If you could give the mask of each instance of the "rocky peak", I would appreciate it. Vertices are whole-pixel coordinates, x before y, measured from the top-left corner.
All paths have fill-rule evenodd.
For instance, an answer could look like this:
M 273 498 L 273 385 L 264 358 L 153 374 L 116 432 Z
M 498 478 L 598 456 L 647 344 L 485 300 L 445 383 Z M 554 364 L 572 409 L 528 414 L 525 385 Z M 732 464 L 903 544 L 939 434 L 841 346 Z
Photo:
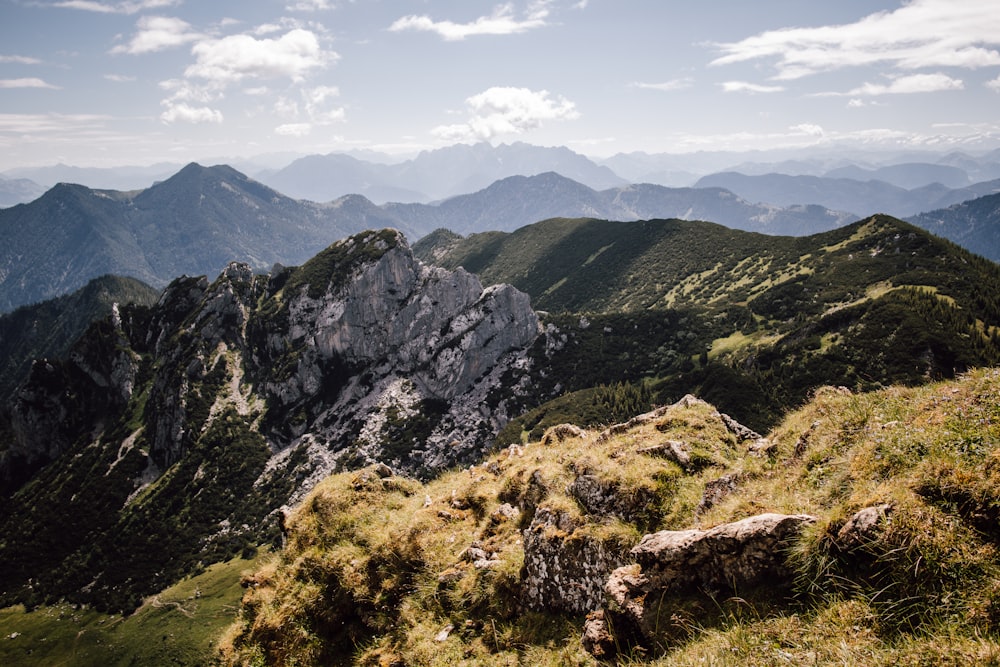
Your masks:
M 318 430 L 285 431 L 290 441 L 319 436 L 326 441 L 343 439 L 346 431 L 356 430 L 364 459 L 387 460 L 408 469 L 452 464 L 487 445 L 483 437 L 508 419 L 501 407 L 482 403 L 501 373 L 526 362 L 526 351 L 541 331 L 527 296 L 509 286 L 483 287 L 478 278 L 462 269 L 451 271 L 426 266 L 416 260 L 401 233 L 391 229 L 354 236 L 336 244 L 292 274 L 273 300 L 285 330 L 269 327 L 258 364 L 284 363 L 287 372 L 269 375 L 265 393 L 280 406 L 315 418 Z M 392 432 L 413 427 L 398 422 L 405 419 L 422 425 L 409 448 L 397 442 L 391 449 L 404 456 L 386 456 L 386 442 L 395 438 Z M 335 420 L 335 432 L 327 430 Z M 447 448 L 455 440 L 461 445 Z
M 233 545 L 255 544 L 275 538 L 280 507 L 293 504 L 329 473 L 379 462 L 397 471 L 426 476 L 478 460 L 530 387 L 528 374 L 533 364 L 528 353 L 541 329 L 527 296 L 508 286 L 484 287 L 472 273 L 427 267 L 415 259 L 401 233 L 390 229 L 360 234 L 336 243 L 299 268 L 276 267 L 270 275 L 255 274 L 249 263 L 230 263 L 211 284 L 205 276 L 174 279 L 151 309 L 121 309 L 78 341 L 70 360 L 37 363 L 32 379 L 19 393 L 16 416 L 19 451 L 59 466 L 67 481 L 55 490 L 69 515 L 95 505 L 110 509 L 93 535 L 61 538 L 66 551 L 46 556 L 55 563 L 70 558 L 80 539 L 106 543 L 109 555 L 129 543 L 152 554 L 147 563 L 114 573 L 115 564 L 95 561 L 85 578 L 99 582 L 86 595 L 103 596 L 125 606 L 165 576 L 181 576 L 183 564 L 231 557 Z M 89 469 L 74 469 L 72 459 L 86 450 Z M 59 595 L 80 594 L 77 589 L 61 587 Z M 89 483 L 94 478 L 115 480 L 101 486 Z

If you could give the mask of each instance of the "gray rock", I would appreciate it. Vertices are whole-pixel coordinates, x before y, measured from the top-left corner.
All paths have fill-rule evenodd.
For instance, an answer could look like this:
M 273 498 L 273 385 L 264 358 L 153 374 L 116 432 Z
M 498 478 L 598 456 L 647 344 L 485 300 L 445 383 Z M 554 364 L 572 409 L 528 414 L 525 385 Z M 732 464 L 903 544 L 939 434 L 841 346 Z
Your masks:
M 624 619 L 649 640 L 656 636 L 659 619 L 669 619 L 676 609 L 692 598 L 747 595 L 756 589 L 778 592 L 790 585 L 792 574 L 786 564 L 786 552 L 791 543 L 803 528 L 816 520 L 807 515 L 762 514 L 706 530 L 663 531 L 645 536 L 630 552 L 636 563 L 615 570 L 607 580 L 606 591 Z
M 603 583 L 614 570 L 626 561 L 625 549 L 616 543 L 600 539 L 589 534 L 566 514 L 543 507 L 538 509 L 529 527 L 523 531 L 524 565 L 522 580 L 522 601 L 528 609 L 539 611 L 562 611 L 572 613 L 584 613 L 600 609 L 604 601 Z

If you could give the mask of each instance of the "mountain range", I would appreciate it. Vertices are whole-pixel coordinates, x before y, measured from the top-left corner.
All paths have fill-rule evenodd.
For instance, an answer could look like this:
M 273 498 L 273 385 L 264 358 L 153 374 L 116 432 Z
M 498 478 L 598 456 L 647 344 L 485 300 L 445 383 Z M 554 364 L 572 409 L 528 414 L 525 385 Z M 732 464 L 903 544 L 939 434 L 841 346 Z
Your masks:
M 930 211 L 1000 191 L 1000 179 L 964 185 L 952 188 L 936 182 L 909 189 L 877 179 L 861 180 L 854 178 L 780 174 L 748 175 L 736 172 L 724 172 L 702 177 L 694 187 L 714 187 L 725 188 L 750 201 L 765 202 L 777 206 L 789 206 L 806 203 L 865 214 L 880 212 L 899 217 L 911 216 L 921 212 Z M 857 169 L 845 169 L 840 172 L 857 174 Z
M 494 147 L 487 143 L 455 146 L 421 153 L 413 159 L 393 164 L 380 164 L 357 159 L 343 154 L 315 155 L 299 159 L 275 173 L 261 175 L 261 181 L 293 197 L 318 201 L 328 201 L 347 194 L 361 194 L 378 203 L 389 201 L 426 203 L 480 190 L 494 182 L 511 176 L 530 175 L 553 171 L 598 190 L 625 185 L 627 181 L 617 176 L 608 168 L 596 164 L 584 156 L 565 148 L 545 148 L 517 142 Z
M 667 218 L 710 220 L 733 228 L 775 235 L 804 235 L 839 227 L 855 220 L 858 216 L 814 205 L 781 207 L 751 203 L 723 188 L 671 188 L 649 184 L 627 185 L 599 191 L 553 172 L 505 178 L 471 194 L 461 195 L 433 204 L 375 204 L 361 195 L 347 195 L 324 205 L 290 198 L 226 166 L 207 167 L 191 164 L 165 180 L 141 191 L 95 190 L 72 184 L 59 184 L 33 202 L 0 211 L 0 228 L 7 242 L 0 252 L 0 311 L 65 294 L 104 274 L 128 275 L 160 288 L 178 275 L 214 275 L 232 260 L 247 262 L 259 271 L 276 264 L 298 264 L 336 239 L 366 229 L 393 226 L 415 240 L 441 227 L 460 234 L 512 230 L 551 217 L 589 217 L 620 220 Z M 1000 259 L 1000 250 L 985 221 L 996 199 L 987 199 L 961 213 L 934 212 L 910 219 L 991 259 Z M 970 196 L 995 189 L 995 181 L 949 192 L 947 197 Z M 853 181 L 843 179 L 849 185 L 842 195 L 857 205 L 865 200 Z M 863 185 L 867 191 L 885 190 L 885 185 L 874 181 Z
M 875 180 L 907 190 L 937 184 L 951 190 L 1000 178 L 1000 151 L 977 155 L 958 152 L 943 154 L 926 151 L 886 152 L 831 150 L 827 152 L 812 150 L 667 154 L 627 153 L 604 158 L 589 158 L 563 147 L 541 147 L 521 143 L 493 145 L 482 143 L 471 145 L 458 144 L 405 157 L 360 150 L 322 155 L 270 154 L 250 158 L 220 157 L 204 161 L 210 164 L 228 164 L 290 196 L 328 202 L 347 194 L 361 194 L 378 203 L 390 201 L 424 203 L 481 189 L 493 182 L 514 175 L 533 175 L 553 170 L 598 190 L 634 183 L 649 183 L 672 187 L 691 187 L 699 178 L 722 172 L 735 172 L 750 176 L 777 174 L 855 180 L 862 183 Z M 140 190 L 168 178 L 185 165 L 162 163 L 148 166 L 86 168 L 64 165 L 9 169 L 0 178 L 0 206 L 27 203 L 53 185 L 66 181 L 97 189 Z M 855 206 L 846 208 L 857 213 L 873 212 L 871 206 Z M 4 179 L 19 180 L 5 196 Z M 779 201 L 753 200 L 781 206 Z
M 64 598 L 112 610 L 132 610 L 143 598 L 206 565 L 281 540 L 282 507 L 296 504 L 323 476 L 372 464 L 421 477 L 476 463 L 489 447 L 515 445 L 553 423 L 607 423 L 608 417 L 698 392 L 751 428 L 767 429 L 820 385 L 836 383 L 863 390 L 892 383 L 920 383 L 1000 361 L 1000 267 L 906 223 L 879 215 L 821 234 L 804 237 L 764 236 L 697 221 L 659 220 L 630 222 L 554 219 L 509 234 L 433 235 L 417 251 L 435 257 L 435 265 L 419 261 L 396 230 L 366 231 L 338 241 L 300 266 L 256 273 L 249 264 L 231 264 L 214 280 L 184 276 L 173 281 L 153 307 L 122 307 L 90 327 L 65 359 L 38 364 L 16 394 L 5 434 L 5 464 L 40 470 L 11 494 L 0 510 L 2 603 L 38 604 Z M 493 283 L 500 274 L 522 287 Z M 454 264 L 477 268 L 481 279 Z
M 435 204 L 389 204 L 379 207 L 360 195 L 348 195 L 324 204 L 291 199 L 227 166 L 203 167 L 192 163 L 166 180 L 144 190 L 129 192 L 90 189 L 79 185 L 59 184 L 31 203 L 0 210 L 0 232 L 7 242 L 0 252 L 0 311 L 67 293 L 104 274 L 128 275 L 159 288 L 178 275 L 216 275 L 230 261 L 242 261 L 261 271 L 276 263 L 299 264 L 334 240 L 365 229 L 393 226 L 414 239 L 442 226 L 468 233 L 490 229 L 511 230 L 550 216 L 592 216 L 622 219 L 649 217 L 701 217 L 756 231 L 803 234 L 845 224 L 850 217 L 817 207 L 780 208 L 749 204 L 725 191 L 709 189 L 671 189 L 660 186 L 628 186 L 598 192 L 555 173 L 505 179 L 481 191 Z
M 359 210 L 337 202 L 321 205 L 290 199 L 226 166 L 206 168 L 192 164 L 161 183 L 136 192 L 94 190 L 77 185 L 59 183 L 34 202 L 0 210 L 0 231 L 5 241 L 0 253 L 0 312 L 77 290 L 93 278 L 105 274 L 131 276 L 158 288 L 180 275 L 218 274 L 231 260 L 242 260 L 262 271 L 276 263 L 297 264 L 309 258 L 333 240 L 364 229 L 399 223 L 386 217 L 374 206 Z

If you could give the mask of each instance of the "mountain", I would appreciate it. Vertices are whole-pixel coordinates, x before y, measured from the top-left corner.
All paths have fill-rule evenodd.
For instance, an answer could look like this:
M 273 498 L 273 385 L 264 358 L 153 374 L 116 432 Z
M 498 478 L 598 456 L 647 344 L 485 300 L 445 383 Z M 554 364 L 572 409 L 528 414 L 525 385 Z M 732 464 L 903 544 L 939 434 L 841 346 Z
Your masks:
M 160 292 L 135 279 L 112 276 L 103 276 L 92 280 L 77 292 L 30 306 L 24 306 L 8 314 L 0 315 L 0 430 L 11 420 L 5 413 L 18 387 L 28 379 L 33 363 L 50 364 L 71 354 L 73 344 L 80 339 L 94 321 L 108 318 L 121 307 L 128 305 L 152 305 L 158 298 Z M 11 449 L 12 434 L 7 433 L 6 437 L 0 437 L 0 496 L 5 497 L 25 483 L 43 462 L 37 458 L 21 456 Z
M 413 246 L 418 256 L 446 267 L 463 267 L 490 282 L 507 282 L 531 296 L 533 307 L 552 313 L 547 318 L 574 340 L 560 376 L 564 391 L 645 377 L 669 377 L 664 398 L 695 392 L 754 428 L 765 429 L 790 405 L 798 404 L 820 383 L 872 388 L 884 383 L 920 382 L 923 376 L 950 376 L 955 370 L 992 363 L 998 349 L 991 328 L 1000 316 L 1000 304 L 993 295 L 1000 287 L 1000 268 L 920 229 L 886 216 L 875 216 L 845 227 L 809 237 L 774 237 L 734 230 L 710 223 L 669 220 L 629 222 L 557 219 L 540 222 L 510 233 L 474 234 L 462 239 L 440 232 Z M 578 313 L 585 313 L 588 326 L 577 325 Z
M 936 183 L 952 189 L 958 189 L 970 185 L 969 177 L 965 170 L 956 166 L 927 163 L 904 163 L 872 169 L 866 169 L 853 165 L 843 167 L 826 172 L 824 176 L 828 178 L 844 178 L 865 181 L 877 180 L 909 190 L 918 188 Z
M 1000 179 L 958 188 L 951 188 L 938 184 L 927 185 L 909 190 L 883 181 L 811 176 L 791 176 L 775 173 L 756 176 L 750 176 L 735 172 L 722 172 L 703 177 L 695 184 L 697 188 L 708 187 L 725 188 L 750 201 L 767 203 L 777 206 L 791 206 L 799 204 L 814 204 L 837 210 L 853 211 L 864 214 L 880 212 L 896 216 L 910 216 L 925 211 L 941 208 L 1000 190 Z
M 103 276 L 92 280 L 77 292 L 29 306 L 24 306 L 10 313 L 0 315 L 0 405 L 6 404 L 16 386 L 25 380 L 32 359 L 61 358 L 69 351 L 70 345 L 80 337 L 93 320 L 109 316 L 116 304 L 122 306 L 130 304 L 151 305 L 158 299 L 159 291 L 135 279 L 112 276 Z
M 185 277 L 173 281 L 153 308 L 123 308 L 90 328 L 65 359 L 36 364 L 11 405 L 9 458 L 29 467 L 47 464 L 0 509 L 0 596 L 32 603 L 64 596 L 110 608 L 130 609 L 144 596 L 204 564 L 227 559 L 245 548 L 279 539 L 278 508 L 299 499 L 316 481 L 336 470 L 382 460 L 400 470 L 423 474 L 475 461 L 530 387 L 519 381 L 532 365 L 526 354 L 541 331 L 526 296 L 507 286 L 483 288 L 476 276 L 417 264 L 398 231 L 363 233 L 336 243 L 301 266 L 256 276 L 247 264 L 231 264 L 215 282 Z
M 937 235 L 948 239 L 976 253 L 1000 263 L 1000 194 L 992 194 L 950 206 L 944 209 L 928 212 L 909 218 L 908 221 Z
M 119 190 L 129 191 L 147 188 L 156 182 L 168 178 L 184 165 L 169 163 L 160 163 L 148 166 L 128 166 L 103 168 L 95 167 L 80 167 L 62 164 L 42 167 L 19 168 L 6 171 L 5 175 L 9 177 L 27 178 L 47 188 L 60 183 L 72 183 L 83 184 L 94 189 Z
M 9 179 L 0 177 L 0 208 L 13 206 L 17 204 L 29 202 L 35 199 L 42 194 L 46 189 L 29 179 L 21 178 Z
M 394 201 L 411 201 L 422 202 L 441 199 L 482 189 L 495 181 L 514 175 L 530 175 L 553 171 L 597 189 L 622 185 L 626 182 L 611 171 L 564 147 L 554 148 L 539 147 L 518 142 L 494 147 L 486 142 L 472 145 L 461 144 L 421 153 L 413 159 L 393 164 L 374 163 L 341 154 L 315 155 L 297 160 L 283 169 L 264 177 L 266 183 L 293 197 L 321 201 L 328 201 L 347 194 L 361 194 L 377 202 Z
M 349 194 L 361 195 L 375 202 L 394 201 L 427 201 L 428 195 L 394 183 L 393 166 L 365 161 L 343 154 L 332 153 L 327 155 L 312 155 L 297 159 L 285 167 L 270 174 L 260 176 L 262 180 L 272 187 L 293 197 L 319 202 L 330 201 Z
M 10 425 L 0 431 L 12 455 L 43 468 L 0 505 L 0 604 L 36 605 L 65 599 L 101 611 L 131 610 L 157 591 L 207 566 L 289 538 L 286 508 L 296 505 L 328 474 L 374 466 L 345 482 L 353 490 L 336 501 L 356 505 L 354 493 L 395 489 L 411 498 L 419 487 L 401 476 L 429 479 L 449 469 L 462 469 L 470 481 L 493 472 L 467 469 L 493 447 L 534 466 L 522 443 L 565 421 L 589 428 L 697 393 L 750 429 L 766 431 L 825 384 L 865 390 L 893 383 L 920 384 L 1000 361 L 1000 268 L 904 222 L 879 216 L 808 238 L 767 236 L 694 221 L 549 220 L 510 234 L 432 235 L 453 248 L 439 256 L 466 269 L 424 265 L 396 230 L 367 231 L 336 242 L 300 266 L 257 273 L 247 264 L 231 264 L 211 283 L 204 277 L 178 277 L 152 307 L 127 307 L 92 325 L 65 359 L 36 364 L 13 400 Z M 438 509 L 485 525 L 487 501 L 455 496 L 427 516 L 449 521 Z M 524 507 L 536 484 L 529 470 L 503 494 L 504 502 Z M 487 278 L 508 273 L 525 291 Z M 588 496 L 614 498 L 618 494 L 594 486 Z M 651 476 L 645 482 L 670 488 L 670 479 Z M 710 469 L 710 453 L 688 459 Z M 389 498 L 382 509 L 392 512 L 401 507 Z M 402 562 L 389 553 L 386 568 Z M 575 456 L 583 475 L 588 461 Z
M 554 172 L 505 178 L 480 191 L 432 204 L 387 204 L 380 207 L 361 195 L 348 195 L 324 204 L 291 199 L 229 167 L 189 165 L 166 180 L 141 191 L 92 190 L 79 185 L 59 184 L 31 203 L 0 211 L 0 231 L 7 245 L 0 249 L 0 312 L 74 291 L 96 276 L 107 274 L 128 275 L 160 288 L 177 275 L 214 275 L 231 260 L 245 261 L 259 271 L 276 264 L 298 264 L 333 240 L 369 228 L 396 227 L 414 239 L 443 226 L 466 233 L 495 229 L 508 231 L 549 217 L 584 216 L 626 220 L 659 217 L 704 218 L 745 229 L 775 234 L 806 234 L 846 224 L 853 216 L 815 206 L 782 208 L 766 205 L 751 205 L 728 192 L 715 189 L 674 189 L 645 184 L 597 191 Z
M 630 220 L 671 217 L 708 220 L 736 228 L 772 234 L 803 235 L 841 226 L 856 219 L 853 215 L 828 210 L 818 206 L 798 206 L 785 208 L 749 203 L 722 189 L 669 188 L 650 184 L 631 185 L 597 191 L 553 171 L 532 176 L 513 176 L 496 182 L 480 191 L 451 198 L 435 204 L 385 204 L 382 209 L 411 228 L 427 232 L 440 227 L 463 234 L 484 231 L 509 231 L 550 217 L 592 217 L 616 220 Z
M 127 275 L 159 288 L 178 275 L 218 274 L 231 260 L 245 261 L 256 269 L 265 269 L 276 263 L 297 265 L 336 239 L 366 228 L 385 226 L 385 215 L 372 205 L 367 207 L 350 198 L 322 205 L 292 200 L 226 166 L 204 167 L 192 163 L 163 182 L 137 192 L 94 190 L 77 185 L 59 184 L 31 203 L 0 210 L 0 233 L 5 241 L 0 251 L 0 312 L 77 290 L 93 278 L 104 274 Z

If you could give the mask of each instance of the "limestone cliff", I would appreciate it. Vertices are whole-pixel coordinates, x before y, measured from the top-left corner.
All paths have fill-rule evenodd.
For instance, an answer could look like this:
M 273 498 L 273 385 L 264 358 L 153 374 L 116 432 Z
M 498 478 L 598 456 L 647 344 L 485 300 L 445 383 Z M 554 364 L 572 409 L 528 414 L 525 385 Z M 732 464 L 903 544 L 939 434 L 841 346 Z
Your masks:
M 54 461 L 46 471 L 60 483 L 31 485 L 15 498 L 26 507 L 58 502 L 68 510 L 100 513 L 85 529 L 55 521 L 36 536 L 13 505 L 2 518 L 8 535 L 26 534 L 25 542 L 6 546 L 10 567 L 2 574 L 8 598 L 38 575 L 56 593 L 73 596 L 78 579 L 90 592 L 126 602 L 152 584 L 153 573 L 164 582 L 194 566 L 277 536 L 278 510 L 295 502 L 330 473 L 381 461 L 400 472 L 421 476 L 478 460 L 529 386 L 529 350 L 542 331 L 527 296 L 507 285 L 484 287 L 472 273 L 427 267 L 414 258 L 403 236 L 393 229 L 347 237 L 297 269 L 277 266 L 269 275 L 256 274 L 245 264 L 230 264 L 212 284 L 204 277 L 175 279 L 151 309 L 129 309 L 92 328 L 65 362 L 39 361 L 30 380 L 19 392 L 13 409 L 17 451 L 38 461 Z M 136 553 L 149 553 L 151 561 L 134 572 L 116 574 L 117 558 L 134 559 Z M 88 539 L 98 542 L 102 556 L 79 566 Z M 57 542 L 40 564 L 32 555 L 49 538 Z M 99 489 L 90 480 L 103 476 L 111 480 Z M 54 573 L 71 560 L 70 574 Z

